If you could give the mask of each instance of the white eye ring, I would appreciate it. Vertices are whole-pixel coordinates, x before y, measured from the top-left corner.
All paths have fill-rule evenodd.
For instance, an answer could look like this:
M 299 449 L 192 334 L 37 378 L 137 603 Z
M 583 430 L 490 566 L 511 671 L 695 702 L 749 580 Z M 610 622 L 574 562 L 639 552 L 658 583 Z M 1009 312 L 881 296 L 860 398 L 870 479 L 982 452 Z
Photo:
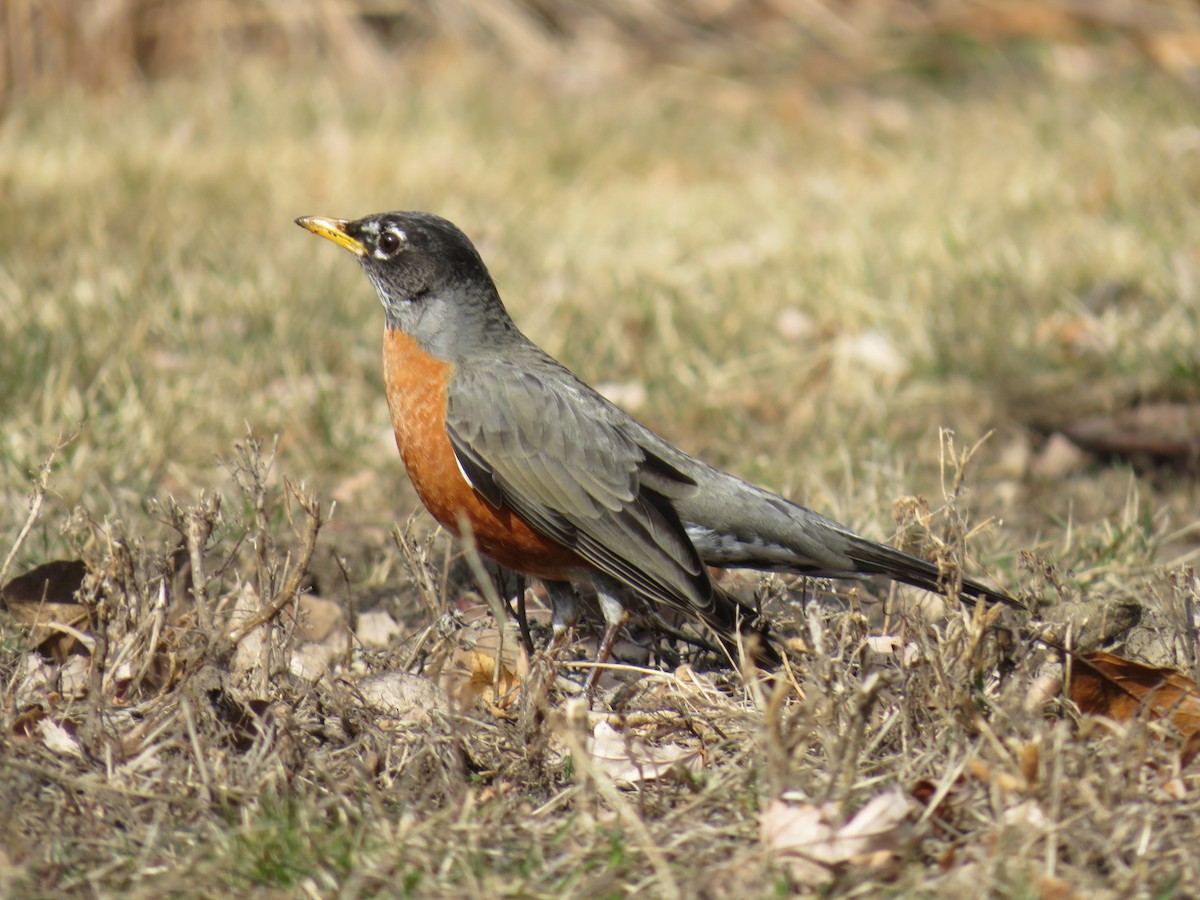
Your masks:
M 407 244 L 408 238 L 404 231 L 393 227 L 383 232 L 377 241 L 376 258 L 387 259 L 394 256 Z

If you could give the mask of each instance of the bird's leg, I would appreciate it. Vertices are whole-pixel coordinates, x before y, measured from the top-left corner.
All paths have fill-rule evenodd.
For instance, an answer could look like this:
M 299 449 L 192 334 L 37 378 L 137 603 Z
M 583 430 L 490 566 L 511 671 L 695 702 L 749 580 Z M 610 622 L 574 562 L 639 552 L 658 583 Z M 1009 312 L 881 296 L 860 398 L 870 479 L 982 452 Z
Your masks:
M 517 577 L 516 606 L 516 617 L 520 632 L 522 643 L 528 657 L 532 659 L 535 652 L 527 618 L 526 599 L 526 577 L 518 572 Z
M 623 621 L 607 624 L 601 640 L 594 665 L 587 680 L 585 688 L 586 696 L 590 705 L 596 687 L 604 667 L 611 657 L 612 650 L 621 629 L 629 618 L 626 613 Z
M 596 577 L 592 580 L 596 589 L 601 610 L 606 623 L 606 627 L 598 649 L 595 664 L 586 682 L 585 695 L 590 705 L 604 665 L 610 659 L 618 634 L 628 621 L 629 617 L 621 598 L 622 587 L 617 583 L 606 578 Z
M 552 636 L 546 653 L 554 660 L 568 642 L 578 621 L 580 612 L 578 597 L 574 587 L 569 581 L 545 581 L 552 612 Z
M 541 718 L 547 695 L 558 674 L 560 655 L 569 642 L 579 615 L 579 603 L 574 587 L 569 582 L 545 580 L 545 584 L 552 609 L 552 636 L 545 653 L 536 658 L 526 683 L 521 721 L 527 733 L 532 733 Z

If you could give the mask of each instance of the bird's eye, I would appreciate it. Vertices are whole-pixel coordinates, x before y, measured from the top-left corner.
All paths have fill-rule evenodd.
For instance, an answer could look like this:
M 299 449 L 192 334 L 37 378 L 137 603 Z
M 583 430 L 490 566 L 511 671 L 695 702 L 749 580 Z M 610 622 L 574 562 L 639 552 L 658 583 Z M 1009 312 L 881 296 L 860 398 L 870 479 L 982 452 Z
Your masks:
M 381 234 L 378 240 L 378 248 L 379 254 L 385 257 L 390 257 L 397 253 L 407 241 L 407 235 L 402 231 L 391 229 Z

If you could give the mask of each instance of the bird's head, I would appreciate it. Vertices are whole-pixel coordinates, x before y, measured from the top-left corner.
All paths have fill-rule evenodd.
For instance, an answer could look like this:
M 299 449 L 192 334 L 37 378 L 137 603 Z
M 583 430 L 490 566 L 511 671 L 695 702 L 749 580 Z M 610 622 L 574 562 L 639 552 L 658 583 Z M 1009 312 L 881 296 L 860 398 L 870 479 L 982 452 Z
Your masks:
M 470 347 L 479 330 L 508 330 L 511 326 L 490 274 L 471 241 L 459 228 L 443 218 L 425 212 L 388 212 L 351 220 L 311 216 L 297 219 L 296 223 L 317 235 L 327 238 L 355 255 L 375 287 L 383 305 L 388 326 L 412 335 L 430 352 L 451 360 Z

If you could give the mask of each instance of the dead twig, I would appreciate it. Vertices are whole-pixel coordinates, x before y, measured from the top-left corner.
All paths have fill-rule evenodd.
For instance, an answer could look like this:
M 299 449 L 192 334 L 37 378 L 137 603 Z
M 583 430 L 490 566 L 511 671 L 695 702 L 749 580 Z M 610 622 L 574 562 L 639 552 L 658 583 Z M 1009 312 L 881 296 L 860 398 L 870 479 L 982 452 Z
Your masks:
M 276 595 L 257 612 L 233 628 L 220 639 L 217 648 L 217 656 L 222 657 L 232 653 L 246 636 L 260 626 L 272 620 L 283 608 L 296 599 L 301 589 L 304 577 L 315 552 L 318 535 L 323 522 L 320 506 L 314 495 L 302 491 L 289 482 L 285 482 L 286 491 L 297 500 L 305 515 L 305 529 L 301 539 L 298 555 L 294 561 L 289 551 L 281 568 L 289 573 L 286 582 Z

